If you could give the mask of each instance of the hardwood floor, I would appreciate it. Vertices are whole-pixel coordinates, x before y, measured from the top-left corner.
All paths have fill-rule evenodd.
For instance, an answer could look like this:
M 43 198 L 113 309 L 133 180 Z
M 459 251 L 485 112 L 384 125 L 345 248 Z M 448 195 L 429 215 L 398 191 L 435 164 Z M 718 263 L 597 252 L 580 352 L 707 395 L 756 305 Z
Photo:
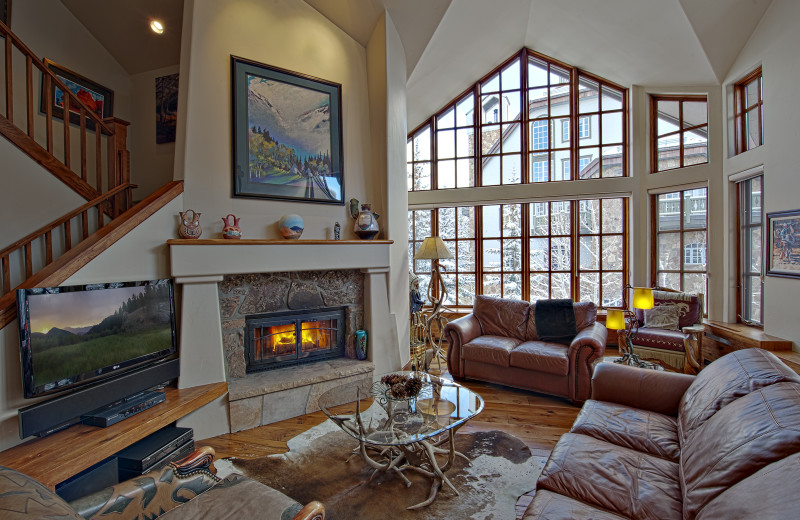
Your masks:
M 484 410 L 460 429 L 459 433 L 482 431 L 501 430 L 516 436 L 528 445 L 535 459 L 543 464 L 560 436 L 569 430 L 580 409 L 564 399 L 498 385 L 473 381 L 461 382 L 482 396 L 485 402 Z M 288 451 L 286 441 L 326 420 L 326 416 L 320 411 L 256 428 L 197 441 L 196 445 L 207 445 L 216 449 L 217 457 L 256 458 Z M 517 503 L 517 517 L 520 518 L 531 497 L 523 496 Z M 449 378 L 447 370 L 439 371 L 434 363 L 431 373 Z M 616 355 L 615 349 L 607 349 L 606 355 Z

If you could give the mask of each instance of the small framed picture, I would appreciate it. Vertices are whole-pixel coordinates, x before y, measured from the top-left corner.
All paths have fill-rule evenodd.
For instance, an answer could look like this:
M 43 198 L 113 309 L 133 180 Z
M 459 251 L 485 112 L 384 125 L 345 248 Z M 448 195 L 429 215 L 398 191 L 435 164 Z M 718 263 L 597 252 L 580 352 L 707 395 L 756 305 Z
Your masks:
M 766 249 L 766 257 L 767 275 L 781 277 L 800 278 L 800 210 L 790 210 L 788 211 L 773 212 L 766 214 L 768 245 Z
M 341 88 L 339 84 L 241 58 L 232 56 L 233 168 L 233 197 L 293 200 L 344 205 L 344 187 L 342 145 Z
M 75 96 L 86 104 L 93 113 L 102 119 L 113 115 L 113 98 L 114 94 L 112 90 L 59 65 L 48 59 L 44 59 L 45 66 L 55 74 Z M 40 105 L 41 112 L 45 112 L 45 96 L 52 96 L 52 104 L 53 116 L 63 119 L 65 98 L 67 98 L 62 89 L 54 85 L 50 93 L 46 92 L 43 83 Z M 79 115 L 81 109 L 74 103 L 70 103 L 69 110 L 70 122 L 76 125 L 80 124 Z M 86 122 L 91 125 L 91 120 Z

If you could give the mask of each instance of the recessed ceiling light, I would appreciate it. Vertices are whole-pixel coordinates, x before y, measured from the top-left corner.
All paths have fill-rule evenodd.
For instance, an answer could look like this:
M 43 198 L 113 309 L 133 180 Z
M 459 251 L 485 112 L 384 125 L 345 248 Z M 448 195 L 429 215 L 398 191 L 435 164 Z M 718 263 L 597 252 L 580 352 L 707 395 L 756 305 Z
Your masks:
M 150 21 L 150 26 L 151 30 L 157 34 L 163 34 L 164 30 L 164 26 L 163 25 L 160 21 L 154 19 Z

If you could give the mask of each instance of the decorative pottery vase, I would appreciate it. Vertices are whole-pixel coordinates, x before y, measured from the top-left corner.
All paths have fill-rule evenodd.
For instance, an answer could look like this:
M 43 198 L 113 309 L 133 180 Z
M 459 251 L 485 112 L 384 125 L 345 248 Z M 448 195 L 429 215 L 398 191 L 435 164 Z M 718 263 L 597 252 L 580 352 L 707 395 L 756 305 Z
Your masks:
M 334 240 L 341 240 L 341 226 L 339 222 L 337 221 L 334 226 Z
M 227 216 L 222 218 L 224 225 L 222 232 L 223 239 L 241 239 L 242 235 L 241 229 L 239 226 L 240 218 L 239 218 L 232 214 L 228 214 Z
M 202 230 L 199 220 L 201 213 L 198 213 L 190 209 L 180 213 L 181 222 L 178 229 L 178 234 L 180 238 L 189 239 L 197 239 L 201 236 Z
M 356 355 L 359 360 L 363 360 L 367 359 L 367 336 L 366 331 L 362 330 L 357 330 L 355 334 L 356 334 Z
M 279 230 L 284 239 L 299 239 L 304 230 L 304 222 L 301 216 L 294 214 L 283 215 L 279 221 Z
M 361 204 L 361 210 L 355 220 L 354 229 L 355 234 L 360 238 L 366 240 L 372 239 L 378 234 L 379 230 L 378 221 L 377 223 L 378 215 L 371 212 L 371 204 Z

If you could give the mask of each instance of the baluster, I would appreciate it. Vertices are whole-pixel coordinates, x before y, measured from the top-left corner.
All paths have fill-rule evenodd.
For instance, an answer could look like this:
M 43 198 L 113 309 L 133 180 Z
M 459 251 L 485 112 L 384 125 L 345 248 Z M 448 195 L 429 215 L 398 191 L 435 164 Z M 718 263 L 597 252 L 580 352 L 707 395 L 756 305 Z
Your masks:
M 81 107 L 79 116 L 80 120 L 80 148 L 81 156 L 80 160 L 81 176 L 82 180 L 87 181 L 87 150 L 86 127 L 87 114 L 85 109 Z
M 49 265 L 53 260 L 53 252 L 52 235 L 52 231 L 46 231 L 45 234 L 46 261 L 45 265 Z
M 102 186 L 103 173 L 102 162 L 102 130 L 99 125 L 95 124 L 96 144 L 96 185 L 95 187 L 98 193 L 103 193 Z
M 12 57 L 12 44 L 10 36 L 6 35 L 5 40 L 5 63 L 6 85 L 6 118 L 11 122 L 13 122 L 13 96 Z
M 82 228 L 83 226 L 82 235 L 84 240 L 88 238 L 89 234 L 89 227 L 88 210 L 86 210 L 81 213 L 82 221 Z
M 70 250 L 72 246 L 71 225 L 71 220 L 66 220 L 64 223 L 65 250 L 65 252 Z
M 33 273 L 32 260 L 32 253 L 31 242 L 29 242 L 24 245 L 24 250 L 26 279 L 31 277 Z
M 71 100 L 67 92 L 65 90 L 63 97 L 63 116 L 64 138 L 64 163 L 67 168 L 70 168 L 70 120 L 69 122 L 70 114 L 69 108 L 71 104 Z
M 34 116 L 33 85 L 32 57 L 28 55 L 26 58 L 26 80 L 27 112 L 27 132 L 30 137 L 34 139 Z
M 10 274 L 9 263 L 9 255 L 4 255 L 1 260 L 2 260 L 2 273 L 3 295 L 11 290 Z
M 43 71 L 44 78 L 43 95 L 45 99 L 46 129 L 47 150 L 52 156 L 53 150 L 53 129 L 52 106 L 52 101 L 53 97 L 52 92 L 52 84 L 51 77 Z
M 105 226 L 104 211 L 105 201 L 102 201 L 104 202 L 99 203 L 95 206 L 96 212 L 97 210 L 98 224 L 98 230 Z

